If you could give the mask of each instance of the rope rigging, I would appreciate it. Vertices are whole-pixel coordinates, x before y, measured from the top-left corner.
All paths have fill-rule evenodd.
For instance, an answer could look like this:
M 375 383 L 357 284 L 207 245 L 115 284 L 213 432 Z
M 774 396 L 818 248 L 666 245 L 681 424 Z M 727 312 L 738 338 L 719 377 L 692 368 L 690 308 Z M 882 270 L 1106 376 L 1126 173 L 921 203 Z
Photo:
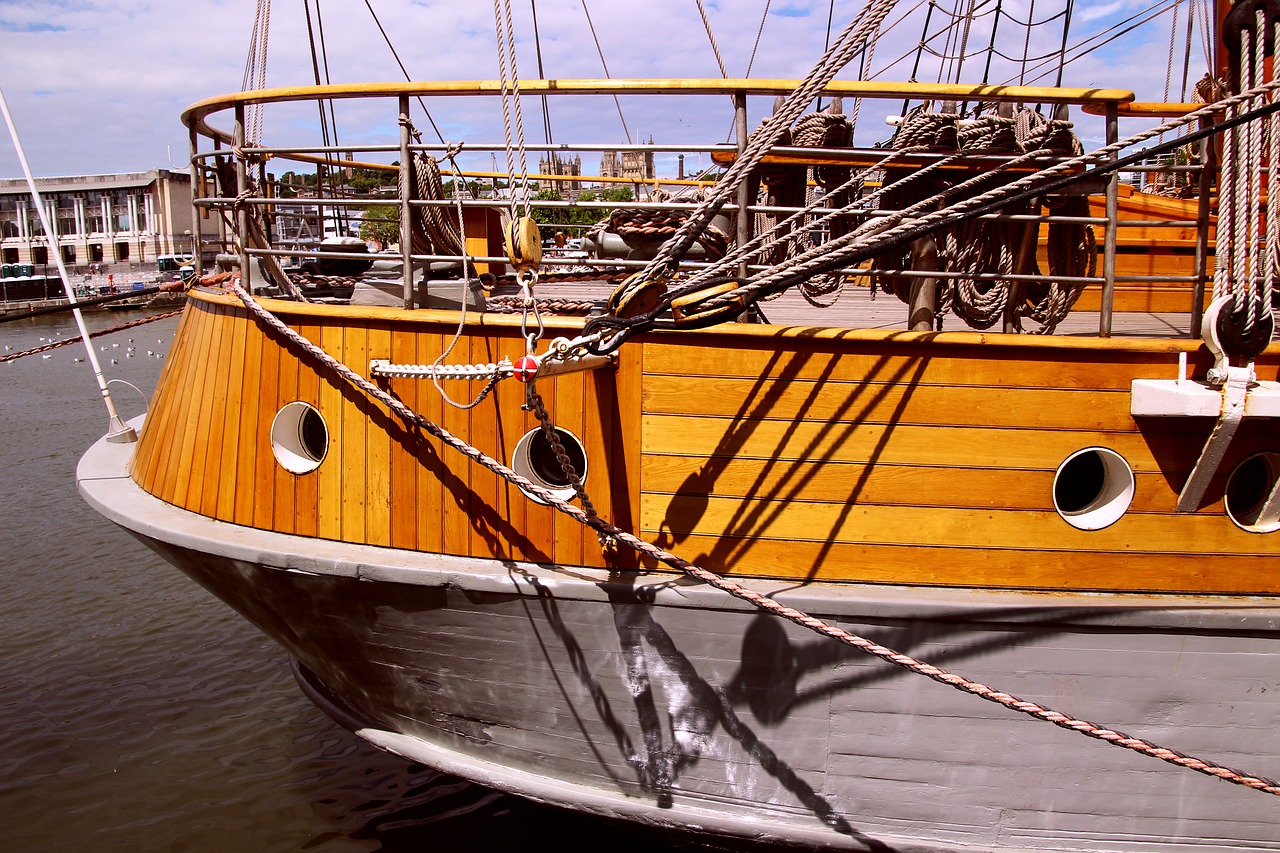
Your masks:
M 941 209 L 933 197 L 885 217 L 870 220 L 849 234 L 812 249 L 793 259 L 786 267 L 757 274 L 731 289 L 720 289 L 709 295 L 703 308 L 709 312 L 726 305 L 737 313 L 764 296 L 789 288 L 809 276 L 851 267 L 876 255 L 929 234 L 1062 189 L 1080 181 L 1112 173 L 1185 143 L 1192 142 L 1280 112 L 1280 100 L 1271 100 L 1260 106 L 1235 110 L 1230 118 L 1167 143 L 1160 143 L 1122 157 L 1109 158 L 1150 139 L 1280 89 L 1280 81 L 1274 81 L 1214 103 L 1091 152 L 1082 154 Z M 701 270 L 668 291 L 665 283 L 652 308 L 640 314 L 595 316 L 588 321 L 585 331 L 603 335 L 592 351 L 611 352 L 635 331 L 654 325 L 674 299 L 696 293 L 717 270 Z M 1053 152 L 1043 148 L 1006 160 L 998 169 L 975 176 L 944 191 L 944 197 L 962 196 L 982 182 Z M 646 286 L 646 281 L 633 275 L 620 289 L 633 290 Z M 616 292 L 610 304 L 623 302 Z M 1084 166 L 1084 172 L 1063 175 Z

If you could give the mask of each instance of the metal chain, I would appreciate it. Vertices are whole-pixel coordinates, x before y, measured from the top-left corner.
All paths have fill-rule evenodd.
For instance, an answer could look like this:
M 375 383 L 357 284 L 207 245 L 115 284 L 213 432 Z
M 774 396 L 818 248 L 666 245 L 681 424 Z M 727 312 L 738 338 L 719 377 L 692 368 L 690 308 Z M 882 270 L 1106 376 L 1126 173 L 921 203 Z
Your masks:
M 594 505 L 587 493 L 581 478 L 564 448 L 556 428 L 552 422 L 541 395 L 536 391 L 536 380 L 530 380 L 526 386 L 526 400 L 525 409 L 533 411 L 539 422 L 543 433 L 551 446 L 563 472 L 581 503 L 587 519 L 595 519 L 599 517 Z M 617 540 L 610 534 L 597 530 L 597 537 L 602 549 L 609 553 L 617 550 Z

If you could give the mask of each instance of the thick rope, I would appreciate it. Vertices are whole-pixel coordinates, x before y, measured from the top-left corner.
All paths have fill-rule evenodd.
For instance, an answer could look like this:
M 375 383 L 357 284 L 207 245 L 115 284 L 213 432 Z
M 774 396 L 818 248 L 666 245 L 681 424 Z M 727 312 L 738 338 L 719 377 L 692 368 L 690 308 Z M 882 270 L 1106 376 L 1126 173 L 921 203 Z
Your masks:
M 228 283 L 248 310 L 263 322 L 356 387 L 396 413 L 405 423 L 422 429 L 475 462 L 597 532 L 771 614 L 776 615 L 894 665 L 1023 714 L 1102 741 L 1255 790 L 1280 796 L 1280 784 L 1265 777 L 1247 774 L 1137 738 L 1091 722 L 1084 721 L 975 682 L 866 639 L 773 600 L 644 541 L 567 502 L 445 430 L 367 380 L 300 335 L 261 306 L 233 279 Z

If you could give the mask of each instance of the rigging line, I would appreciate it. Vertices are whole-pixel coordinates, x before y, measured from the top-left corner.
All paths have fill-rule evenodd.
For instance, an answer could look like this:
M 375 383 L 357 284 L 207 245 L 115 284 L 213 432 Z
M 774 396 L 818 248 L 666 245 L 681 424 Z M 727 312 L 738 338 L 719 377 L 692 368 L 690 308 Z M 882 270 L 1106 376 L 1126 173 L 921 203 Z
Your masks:
M 751 71 L 758 49 L 771 4 L 772 0 L 766 0 L 764 10 L 746 70 L 744 77 L 750 78 Z
M 1173 8 L 1173 16 L 1170 31 L 1166 71 L 1166 78 L 1164 82 L 1163 101 L 1168 103 L 1172 79 L 1174 58 L 1175 56 L 1181 0 L 1177 0 Z
M 597 51 L 602 63 L 606 79 L 612 79 L 591 17 L 586 0 L 582 0 L 582 7 L 588 23 Z M 613 98 L 628 144 L 632 144 L 632 140 L 619 99 L 615 94 Z
M 1089 55 L 1094 51 L 1146 24 L 1168 11 L 1170 0 L 1161 0 L 1148 8 L 1118 24 L 1096 33 L 1069 49 L 1077 54 L 1066 60 L 1062 64 L 1069 64 Z M 1026 81 L 1027 85 L 1032 85 L 1054 71 L 1049 69 Z M 1123 29 L 1118 28 L 1147 12 L 1151 12 L 1148 16 L 1134 22 Z M 1108 38 L 1096 44 L 1087 43 L 1101 37 L 1111 34 Z M 1031 71 L 1036 71 L 1047 64 L 1047 60 L 1033 67 Z M 997 85 L 1011 85 L 1013 78 L 1009 78 Z
M 1210 0 L 1203 0 L 1197 3 L 1201 14 L 1201 40 L 1206 69 L 1213 69 L 1213 36 L 1214 28 L 1211 21 L 1212 7 Z
M 406 81 L 412 82 L 412 78 L 400 57 L 372 6 L 370 0 L 364 1 L 376 25 L 384 39 L 396 62 L 405 77 Z M 436 124 L 422 97 L 418 95 L 417 100 L 441 145 L 447 146 L 440 130 Z
M 700 14 L 714 54 L 721 72 L 722 78 L 727 79 L 728 77 L 726 68 L 717 44 L 708 18 L 702 0 L 695 0 L 697 6 Z
M 1021 27 L 1031 26 L 1033 28 L 1042 26 L 1051 22 L 1061 17 L 1065 14 L 1065 8 L 1037 21 L 1031 20 L 1030 13 L 1028 19 L 1022 19 L 1002 10 L 1000 13 L 1006 19 Z
M 507 125 L 507 139 L 508 169 L 512 184 L 511 205 L 512 219 L 516 217 L 517 196 L 514 187 L 514 175 L 510 174 L 511 167 L 510 148 L 510 124 L 506 110 L 509 97 L 515 124 L 517 153 L 520 169 L 520 203 L 523 217 L 530 217 L 531 206 L 526 149 L 519 82 L 520 77 L 517 65 L 516 45 L 510 0 L 494 0 L 495 22 L 498 30 L 499 60 L 503 75 L 502 86 L 504 109 L 504 121 Z M 507 73 L 509 68 L 510 95 L 508 96 Z M 505 54 L 502 49 L 505 36 Z
M 1038 68 L 1047 61 L 1060 58 L 1062 54 L 1060 49 L 1055 49 L 1048 52 L 1034 56 L 1027 57 L 1027 61 L 1036 63 L 1036 68 Z M 995 55 L 1011 62 L 1018 62 L 1023 59 L 1019 56 L 1007 54 L 999 50 L 995 50 Z M 1044 71 L 1041 76 L 1047 75 L 1051 71 Z
M 316 7 L 316 20 L 319 37 L 321 60 L 323 67 L 324 81 L 327 85 L 332 81 L 327 61 L 327 47 L 320 4 L 320 0 L 314 0 Z M 334 99 L 328 99 L 328 106 L 331 130 L 331 144 L 336 148 L 339 144 L 335 104 Z M 344 206 L 337 206 L 335 212 L 337 221 L 345 227 L 348 220 L 348 209 Z M 321 237 L 323 238 L 323 220 Z M 335 187 L 335 197 L 337 192 Z
M 995 48 L 998 29 L 1002 13 L 1003 0 L 997 0 L 990 38 L 987 53 L 987 59 L 982 78 L 982 83 L 985 85 L 989 83 L 989 79 Z
M 315 85 L 321 85 L 321 74 L 317 57 L 315 37 L 311 16 L 311 7 L 310 0 L 305 0 L 304 7 Z M 319 115 L 322 144 L 328 148 L 330 138 L 327 117 L 325 112 L 323 100 L 317 100 Z M 318 162 L 316 166 L 317 172 L 317 198 L 324 198 L 327 170 L 324 162 Z M 321 227 L 321 237 L 323 237 L 323 214 L 320 219 Z
M 1066 53 L 1071 21 L 1074 5 L 1074 0 L 1067 0 L 1065 10 L 1065 14 L 1061 44 L 1058 57 L 1059 63 L 1055 83 L 1055 87 L 1061 88 L 1065 63 L 1064 61 Z
M 828 19 L 826 27 L 826 32 L 824 40 L 824 54 L 829 50 L 830 46 L 831 31 L 833 22 L 835 0 L 830 0 L 829 5 Z M 821 96 L 817 99 L 816 107 L 817 111 L 821 112 L 823 108 L 823 100 Z
M 686 251 L 699 231 L 707 226 L 715 215 L 747 178 L 748 174 L 762 162 L 768 149 L 816 98 L 839 71 L 845 67 L 859 51 L 865 49 L 866 41 L 879 27 L 897 0 L 871 0 L 837 37 L 836 44 L 823 55 L 815 66 L 774 113 L 776 120 L 766 123 L 763 133 L 754 134 L 707 198 L 694 209 L 648 263 L 636 281 L 651 278 L 657 274 L 667 275 L 676 259 Z
M 896 20 L 891 24 L 880 29 L 877 39 L 882 39 L 902 23 L 922 6 L 932 0 L 916 0 L 916 3 L 908 9 Z M 881 73 L 911 55 L 913 49 L 909 49 L 907 52 L 897 58 L 894 62 L 882 69 Z M 876 79 L 876 74 L 871 74 L 862 78 L 868 80 Z
M 922 37 L 917 46 L 915 59 L 908 82 L 918 82 L 917 75 L 923 55 L 923 51 L 930 22 L 934 11 L 938 8 L 936 0 L 929 0 L 928 8 L 926 12 L 924 24 L 922 31 Z M 909 105 L 909 99 L 904 97 L 900 115 L 905 116 Z M 909 53 L 889 64 L 886 69 L 892 67 Z
M 961 39 L 959 44 L 958 55 L 954 66 L 955 76 L 954 82 L 959 83 L 961 77 L 963 65 L 966 55 L 967 45 L 971 31 L 977 0 L 969 0 L 968 11 L 964 19 Z
M 242 90 L 265 87 L 266 64 L 269 24 L 270 0 L 258 0 L 251 38 L 251 42 L 241 86 Z M 252 144 L 261 140 L 262 115 L 264 110 L 264 104 L 253 104 L 248 107 L 246 139 Z
M 1030 0 L 1026 29 L 1023 54 L 1019 79 L 1019 84 L 1024 86 L 1029 50 L 1029 45 L 1031 37 L 1032 27 L 1031 23 L 1034 19 L 1034 14 L 1035 0 Z
M 881 77 L 890 69 L 908 57 L 914 51 L 917 56 L 908 82 L 918 82 L 917 77 L 923 52 L 942 59 L 951 55 L 946 52 L 950 46 L 944 46 L 944 52 L 939 52 L 928 44 L 949 33 L 955 22 L 943 23 L 937 31 L 930 35 L 928 27 L 930 14 L 937 7 L 935 0 L 928 0 L 930 6 L 922 31 L 922 37 L 915 47 L 908 50 L 872 74 L 870 79 L 877 79 Z M 982 50 L 973 52 L 973 56 L 980 54 Z M 939 9 L 944 14 L 950 16 L 949 12 Z
M 945 75 L 946 65 L 945 56 L 950 54 L 955 31 L 955 13 L 947 13 L 951 19 L 945 26 L 943 31 L 946 35 L 941 60 L 938 65 L 936 83 L 941 84 Z M 922 43 L 921 48 L 938 57 L 938 55 L 934 50 L 928 47 L 926 43 Z M 958 9 L 961 0 L 955 0 L 954 8 Z
M 546 79 L 540 40 L 536 7 L 536 0 L 530 1 L 535 47 L 537 62 L 539 79 Z M 548 97 L 543 93 L 541 100 L 544 130 L 544 140 L 547 145 L 552 144 L 552 127 L 550 118 Z M 555 160 L 555 153 L 550 154 L 553 164 Z
M 1196 0 L 1191 0 L 1187 18 L 1187 26 L 1181 84 L 1179 91 L 1181 102 L 1186 102 L 1190 60 L 1193 43 L 1193 33 L 1195 26 L 1195 6 Z
M 1124 19 L 1096 32 L 1090 34 L 1068 48 L 1066 52 L 1090 52 L 1148 22 L 1168 10 L 1169 4 L 1176 0 L 1157 0 L 1148 6 Z M 1040 70 L 1042 63 L 1030 68 L 1032 72 Z M 1027 82 L 1030 83 L 1044 76 L 1043 73 Z M 1002 85 L 1012 84 L 1013 78 L 1009 78 Z M 1091 43 L 1108 36 L 1110 37 L 1096 44 Z M 1067 61 L 1072 61 L 1079 56 Z

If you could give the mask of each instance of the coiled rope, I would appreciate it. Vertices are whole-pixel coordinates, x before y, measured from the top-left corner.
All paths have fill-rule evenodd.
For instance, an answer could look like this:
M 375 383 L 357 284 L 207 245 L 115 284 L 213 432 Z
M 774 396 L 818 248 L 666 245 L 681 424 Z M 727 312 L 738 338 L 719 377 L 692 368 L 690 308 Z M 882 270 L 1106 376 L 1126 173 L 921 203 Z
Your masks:
M 309 341 L 258 304 L 233 278 L 228 284 L 253 315 L 348 382 L 396 413 L 406 423 L 420 428 L 473 461 L 590 528 L 597 533 L 667 565 L 758 608 L 892 664 L 1009 709 L 1104 742 L 1262 792 L 1280 796 L 1280 783 L 1261 776 L 1248 774 L 1044 707 L 928 664 L 782 604 L 672 554 L 608 523 L 597 515 L 570 504 L 422 416 Z

